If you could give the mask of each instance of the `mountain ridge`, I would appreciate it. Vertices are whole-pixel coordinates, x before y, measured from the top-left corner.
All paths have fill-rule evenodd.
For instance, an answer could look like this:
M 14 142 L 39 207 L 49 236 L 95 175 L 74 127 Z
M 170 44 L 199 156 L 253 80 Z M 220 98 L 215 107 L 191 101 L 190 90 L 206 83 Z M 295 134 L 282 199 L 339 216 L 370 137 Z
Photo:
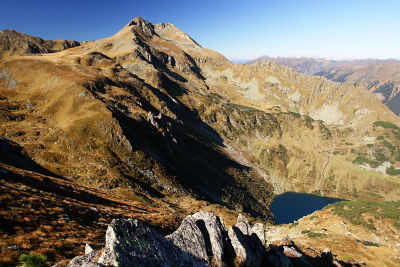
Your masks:
M 304 73 L 317 76 L 321 76 L 336 82 L 350 82 L 363 85 L 369 91 L 374 93 L 376 97 L 391 109 L 395 114 L 400 115 L 400 110 L 399 97 L 398 92 L 400 84 L 399 71 L 400 65 L 400 61 L 395 59 L 376 59 L 354 60 L 345 61 L 335 60 L 330 60 L 319 58 L 285 58 L 281 57 L 275 58 L 264 56 L 249 62 L 273 60 L 278 62 L 286 66 L 292 67 L 301 73 Z

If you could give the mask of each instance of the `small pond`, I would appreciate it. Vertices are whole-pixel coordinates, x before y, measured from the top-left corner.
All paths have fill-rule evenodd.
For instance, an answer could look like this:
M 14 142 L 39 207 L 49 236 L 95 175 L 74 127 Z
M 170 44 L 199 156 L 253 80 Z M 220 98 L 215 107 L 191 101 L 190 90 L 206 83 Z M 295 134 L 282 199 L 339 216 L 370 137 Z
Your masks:
M 302 193 L 286 192 L 274 198 L 274 199 L 270 206 L 270 210 L 275 215 L 275 224 L 282 224 L 291 223 L 303 217 L 323 208 L 329 204 L 337 202 L 343 200 L 341 199 L 331 198 L 327 197 L 323 197 L 315 195 Z

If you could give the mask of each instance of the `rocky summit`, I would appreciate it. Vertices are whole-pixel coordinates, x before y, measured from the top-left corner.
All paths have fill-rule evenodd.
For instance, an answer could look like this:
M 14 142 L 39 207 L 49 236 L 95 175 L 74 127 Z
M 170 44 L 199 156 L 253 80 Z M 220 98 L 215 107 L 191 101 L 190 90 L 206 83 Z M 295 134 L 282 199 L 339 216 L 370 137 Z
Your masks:
M 50 41 L 9 30 L 0 31 L 0 223 L 7 226 L 0 228 L 0 260 L 7 266 L 17 266 L 19 259 L 43 261 L 47 264 L 101 266 L 129 266 L 133 264 L 174 266 L 257 265 L 294 266 L 336 264 L 353 265 L 386 263 L 393 266 L 398 265 L 399 237 L 400 165 L 400 119 L 361 83 L 335 81 L 319 76 L 307 75 L 271 60 L 236 65 L 219 53 L 203 47 L 186 33 L 171 23 L 153 24 L 137 16 L 112 36 L 93 41 Z M 349 200 L 334 205 L 289 225 L 275 225 L 269 206 L 276 195 L 288 191 L 309 193 Z M 87 254 L 77 257 L 85 248 L 86 243 Z

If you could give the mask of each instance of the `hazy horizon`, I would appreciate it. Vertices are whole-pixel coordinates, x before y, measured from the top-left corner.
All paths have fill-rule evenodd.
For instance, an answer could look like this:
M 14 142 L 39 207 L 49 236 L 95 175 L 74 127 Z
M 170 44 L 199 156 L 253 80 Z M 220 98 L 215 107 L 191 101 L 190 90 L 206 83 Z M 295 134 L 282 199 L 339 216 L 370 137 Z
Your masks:
M 318 1 L 306 0 L 300 2 L 295 0 L 279 1 L 253 1 L 244 3 L 238 0 L 229 1 L 229 4 L 211 1 L 194 2 L 190 1 L 135 1 L 122 0 L 117 3 L 102 0 L 96 1 L 85 1 L 71 0 L 67 4 L 45 0 L 39 2 L 27 1 L 9 1 L 2 1 L 3 14 L 0 20 L 0 30 L 11 28 L 17 31 L 47 39 L 71 39 L 81 41 L 95 40 L 111 36 L 136 16 L 140 16 L 154 24 L 164 22 L 173 23 L 203 46 L 219 52 L 231 60 L 250 60 L 265 55 L 272 57 L 302 57 L 323 58 L 336 60 L 367 59 L 365 58 L 384 59 L 391 58 L 400 59 L 400 36 L 398 32 L 400 21 L 397 12 L 400 8 L 400 2 L 393 0 L 384 0 L 372 3 L 359 0 Z
M 382 60 L 380 61 L 389 60 L 393 60 L 400 61 L 400 58 L 333 58 L 306 56 L 274 56 L 274 57 L 267 55 L 261 55 L 255 58 L 228 58 L 229 60 L 234 62 L 239 61 L 249 61 L 257 59 L 264 56 L 272 58 L 286 58 L 305 59 L 320 59 L 336 61 L 348 61 L 367 60 Z

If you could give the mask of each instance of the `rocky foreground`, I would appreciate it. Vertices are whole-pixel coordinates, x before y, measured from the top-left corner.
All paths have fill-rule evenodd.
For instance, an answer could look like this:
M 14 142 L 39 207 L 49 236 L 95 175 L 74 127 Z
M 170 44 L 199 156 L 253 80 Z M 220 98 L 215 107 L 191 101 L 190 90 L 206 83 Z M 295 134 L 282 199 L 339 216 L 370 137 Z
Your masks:
M 236 224 L 227 230 L 222 219 L 212 213 L 201 211 L 185 218 L 178 229 L 170 235 L 164 236 L 144 223 L 134 219 L 118 219 L 111 222 L 107 229 L 105 245 L 94 245 L 86 244 L 85 255 L 75 257 L 68 265 L 68 267 L 83 266 L 239 266 L 342 266 L 347 264 L 335 259 L 328 248 L 315 257 L 307 256 L 298 248 L 288 236 L 283 237 L 279 246 L 270 244 L 266 238 L 265 227 L 262 223 L 257 223 L 251 226 L 245 217 L 239 213 Z

